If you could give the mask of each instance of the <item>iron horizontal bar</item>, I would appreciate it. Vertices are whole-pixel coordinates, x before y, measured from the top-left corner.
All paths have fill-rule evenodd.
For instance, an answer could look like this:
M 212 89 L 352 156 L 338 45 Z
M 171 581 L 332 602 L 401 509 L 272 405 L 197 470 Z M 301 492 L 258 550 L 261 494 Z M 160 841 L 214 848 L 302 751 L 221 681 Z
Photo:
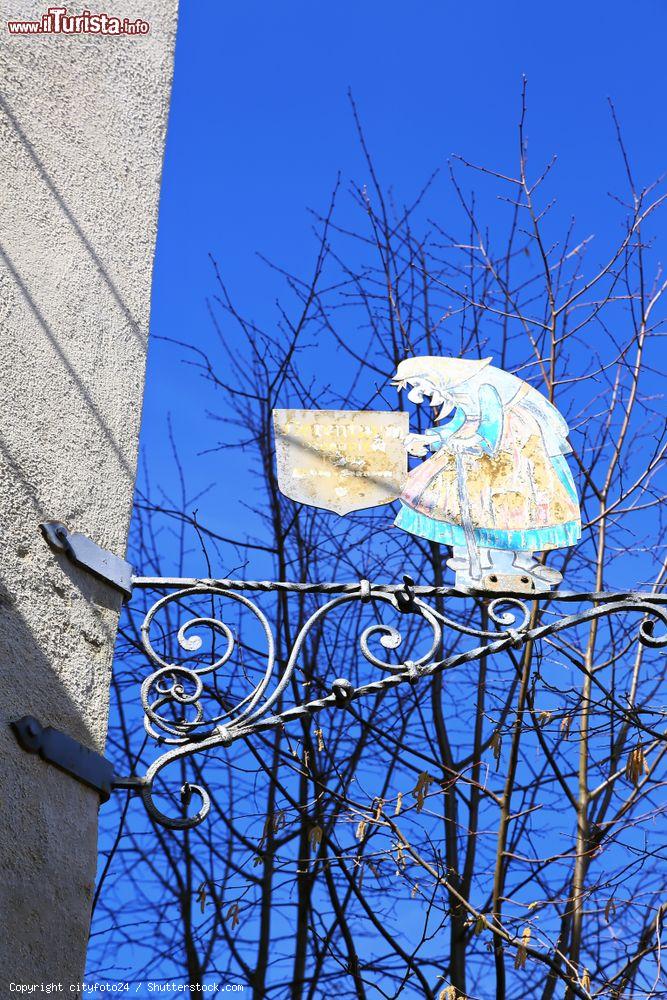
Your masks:
M 143 776 L 135 775 L 130 775 L 120 776 L 114 774 L 112 781 L 112 787 L 114 790 L 119 789 L 124 789 L 132 791 L 140 791 L 146 784 L 146 780 Z
M 360 582 L 332 582 L 260 581 L 228 579 L 132 576 L 132 588 L 147 589 L 159 589 L 218 588 L 230 591 L 277 592 L 289 592 L 313 594 L 352 594 L 360 592 Z M 560 591 L 532 592 L 466 590 L 449 587 L 415 584 L 411 589 L 416 596 L 442 596 L 446 597 L 495 599 L 506 596 L 520 598 L 529 602 L 536 601 L 602 602 L 632 600 L 641 600 L 657 604 L 667 604 L 667 593 L 632 590 L 623 592 L 615 591 L 591 592 Z M 372 582 L 372 591 L 390 595 L 405 591 L 405 584 L 380 584 Z

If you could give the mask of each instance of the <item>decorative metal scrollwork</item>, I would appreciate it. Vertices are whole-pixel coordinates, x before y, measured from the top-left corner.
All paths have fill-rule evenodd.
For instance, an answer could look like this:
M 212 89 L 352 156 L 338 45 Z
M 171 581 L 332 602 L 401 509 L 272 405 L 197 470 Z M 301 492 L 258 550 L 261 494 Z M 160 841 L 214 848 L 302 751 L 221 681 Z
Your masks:
M 234 731 L 253 711 L 262 698 L 273 676 L 275 661 L 275 646 L 272 630 L 264 614 L 252 601 L 240 594 L 213 587 L 181 589 L 158 600 L 148 612 L 141 629 L 144 649 L 150 661 L 159 666 L 142 684 L 141 699 L 145 714 L 145 724 L 148 734 L 164 743 L 182 744 L 204 729 L 211 733 L 222 726 L 227 728 L 231 740 Z M 202 638 L 193 630 L 207 628 L 225 639 L 226 646 L 222 654 L 211 663 L 195 667 L 186 667 L 181 664 L 167 662 L 156 651 L 150 637 L 151 626 L 157 614 L 171 604 L 176 604 L 189 596 L 198 597 L 215 595 L 235 601 L 251 612 L 260 624 L 265 634 L 267 645 L 265 672 L 259 683 L 237 705 L 211 718 L 206 718 L 204 707 L 201 700 L 204 689 L 203 677 L 216 672 L 228 662 L 234 653 L 236 641 L 231 629 L 225 622 L 214 618 L 200 617 L 191 618 L 181 625 L 177 633 L 178 646 L 186 652 L 196 652 L 202 648 Z M 176 705 L 193 707 L 195 714 L 193 718 L 174 721 L 159 712 L 163 708 Z M 261 711 L 269 708 L 270 699 Z
M 667 597 L 654 593 L 600 594 L 545 593 L 526 596 L 467 593 L 443 587 L 416 587 L 408 576 L 402 585 L 373 585 L 364 580 L 357 584 L 305 584 L 264 581 L 133 579 L 135 589 L 165 589 L 170 592 L 158 599 L 146 613 L 141 630 L 143 648 L 154 669 L 142 683 L 141 694 L 145 731 L 158 745 L 168 747 L 150 766 L 143 778 L 117 779 L 116 785 L 137 788 L 152 819 L 175 830 L 192 827 L 203 821 L 210 811 L 210 797 L 202 785 L 185 782 L 181 788 L 182 815 L 168 816 L 155 802 L 155 781 L 166 767 L 215 747 L 224 747 L 257 733 L 327 709 L 340 708 L 404 682 L 413 683 L 418 679 L 542 639 L 601 617 L 632 613 L 642 615 L 636 640 L 652 648 L 667 647 Z M 372 602 L 431 630 L 425 651 L 415 658 L 392 663 L 371 648 L 377 644 L 385 653 L 396 653 L 404 644 L 404 633 L 396 626 L 378 620 L 364 628 L 358 640 L 363 659 L 379 672 L 377 677 L 355 686 L 349 678 L 334 678 L 327 693 L 287 708 L 282 707 L 282 697 L 294 676 L 305 643 L 327 617 L 351 604 Z M 239 645 L 231 625 L 217 616 L 190 616 L 174 630 L 178 655 L 175 659 L 157 651 L 153 631 L 157 632 L 160 617 L 181 609 L 184 603 L 203 598 L 225 601 L 257 626 L 265 639 L 260 677 L 254 685 L 233 661 Z M 277 670 L 275 638 L 265 613 L 241 591 L 260 593 L 281 591 L 324 595 L 330 597 L 302 625 L 282 669 Z M 477 628 L 444 614 L 441 608 L 445 599 L 460 602 L 465 597 L 483 601 L 490 628 Z M 220 689 L 220 678 L 228 667 L 250 685 L 239 700 Z M 442 645 L 444 631 L 478 641 L 443 658 Z M 547 605 L 551 614 L 559 602 L 585 604 L 586 608 L 542 622 L 539 611 Z M 211 657 L 205 657 L 203 633 L 211 639 Z M 425 602 L 424 597 L 439 598 L 437 608 Z M 660 635 L 655 634 L 657 624 L 664 626 Z

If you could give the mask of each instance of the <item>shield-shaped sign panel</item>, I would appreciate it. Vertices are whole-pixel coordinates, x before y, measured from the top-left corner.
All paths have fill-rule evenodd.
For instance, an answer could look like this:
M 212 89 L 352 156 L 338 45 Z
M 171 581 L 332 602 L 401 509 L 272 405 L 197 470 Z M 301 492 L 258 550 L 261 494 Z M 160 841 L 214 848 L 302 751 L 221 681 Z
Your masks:
M 408 472 L 405 442 L 409 427 L 409 415 L 405 412 L 313 410 L 282 409 L 273 411 L 279 488 L 283 494 L 292 500 L 343 515 L 352 511 L 381 505 L 397 499 L 401 494 Z

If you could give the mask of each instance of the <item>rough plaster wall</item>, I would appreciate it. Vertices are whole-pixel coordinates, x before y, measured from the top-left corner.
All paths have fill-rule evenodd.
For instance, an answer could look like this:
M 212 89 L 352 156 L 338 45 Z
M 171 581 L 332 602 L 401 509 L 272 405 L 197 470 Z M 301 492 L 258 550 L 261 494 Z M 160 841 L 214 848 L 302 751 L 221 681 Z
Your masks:
M 42 519 L 59 519 L 121 555 L 125 551 L 132 499 L 142 396 L 159 187 L 171 80 L 177 0 L 115 0 L 99 6 L 110 13 L 150 21 L 148 36 L 7 36 L 6 19 L 36 19 L 49 4 L 6 3 L 0 23 L 0 534 L 2 538 L 0 616 L 0 996 L 9 996 L 9 982 L 78 981 L 82 976 L 96 864 L 98 796 L 54 768 L 17 748 L 8 721 L 29 713 L 101 752 L 105 743 L 111 658 L 120 603 L 112 590 L 72 568 L 48 549 L 37 527 Z

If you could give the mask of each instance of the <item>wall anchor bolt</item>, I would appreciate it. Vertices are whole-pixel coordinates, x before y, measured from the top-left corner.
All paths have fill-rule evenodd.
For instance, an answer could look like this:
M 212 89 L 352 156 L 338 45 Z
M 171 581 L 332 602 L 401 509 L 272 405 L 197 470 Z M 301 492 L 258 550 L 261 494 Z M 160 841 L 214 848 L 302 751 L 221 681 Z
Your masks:
M 111 761 L 65 734 L 51 727 L 43 727 L 37 719 L 31 716 L 25 716 L 10 724 L 18 743 L 26 752 L 37 754 L 45 761 L 57 767 L 75 779 L 98 792 L 101 802 L 105 802 L 109 799 L 114 782 L 114 768 Z

